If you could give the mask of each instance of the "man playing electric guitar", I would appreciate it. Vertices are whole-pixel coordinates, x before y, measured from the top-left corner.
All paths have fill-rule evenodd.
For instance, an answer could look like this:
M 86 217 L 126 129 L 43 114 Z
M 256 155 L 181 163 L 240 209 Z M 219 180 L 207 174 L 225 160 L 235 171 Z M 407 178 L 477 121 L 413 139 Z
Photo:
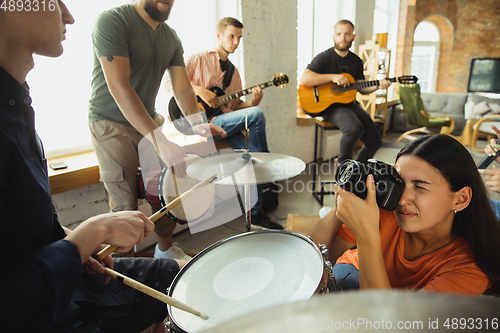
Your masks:
M 350 84 L 349 79 L 339 73 L 348 73 L 357 81 L 364 80 L 362 60 L 355 54 L 349 51 L 355 37 L 353 24 L 347 20 L 341 20 L 335 25 L 333 38 L 334 46 L 317 55 L 306 68 L 301 78 L 301 85 L 312 87 L 333 82 L 338 85 L 344 87 Z M 364 145 L 357 155 L 357 160 L 364 163 L 373 156 L 381 144 L 381 139 L 375 126 L 368 113 L 361 108 L 357 101 L 346 104 L 333 103 L 320 114 L 324 119 L 333 123 L 343 132 L 340 144 L 340 154 L 338 158 L 339 163 L 346 159 L 352 159 L 352 151 L 360 138 Z M 387 89 L 392 83 L 388 80 L 381 80 L 379 86 L 363 88 L 358 90 L 361 94 L 368 94 L 378 89 Z
M 202 100 L 210 106 L 219 105 L 218 96 L 208 88 L 215 86 L 221 87 L 227 94 L 242 89 L 241 79 L 238 71 L 228 59 L 229 54 L 234 53 L 239 45 L 242 34 L 243 24 L 235 18 L 227 17 L 220 20 L 217 27 L 217 43 L 215 49 L 209 50 L 194 54 L 185 60 L 188 75 L 195 92 Z M 249 134 L 248 147 L 250 152 L 269 152 L 266 135 L 266 122 L 263 112 L 258 106 L 263 96 L 262 89 L 257 85 L 252 89 L 253 95 L 252 101 L 245 101 L 237 98 L 221 106 L 223 113 L 212 118 L 211 123 L 219 126 L 227 132 L 227 137 L 215 136 L 213 140 L 224 140 L 232 149 L 241 149 L 245 147 L 245 127 L 246 117 L 248 113 L 248 122 Z M 252 224 L 274 229 L 283 229 L 281 225 L 272 221 L 262 213 L 262 185 L 257 185 L 258 198 L 257 202 L 251 210 L 251 220 Z M 167 90 L 171 92 L 170 83 L 168 77 L 165 83 Z

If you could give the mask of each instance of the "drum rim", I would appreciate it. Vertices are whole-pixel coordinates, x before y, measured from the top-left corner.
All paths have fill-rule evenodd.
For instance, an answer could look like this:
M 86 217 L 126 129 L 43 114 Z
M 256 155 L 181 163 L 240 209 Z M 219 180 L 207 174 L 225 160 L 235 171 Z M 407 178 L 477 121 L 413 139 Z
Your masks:
M 255 234 L 286 234 L 300 238 L 306 241 L 316 249 L 320 257 L 322 257 L 321 251 L 315 243 L 311 239 L 311 238 L 295 232 L 286 230 L 276 230 L 271 229 L 267 230 L 259 230 L 241 233 L 221 240 L 215 243 L 204 249 L 193 257 L 182 269 L 177 273 L 169 287 L 167 289 L 167 296 L 172 297 L 174 287 L 182 277 L 183 273 L 197 261 L 197 259 L 213 249 L 237 238 L 248 236 Z M 169 303 L 167 306 L 167 311 L 169 316 L 169 320 L 178 328 L 184 330 L 172 315 L 172 307 Z
M 166 166 L 161 163 L 163 166 L 161 170 L 160 175 L 158 179 L 157 190 L 158 195 L 157 195 L 159 203 L 160 203 L 161 209 L 167 205 L 165 198 L 162 192 L 164 180 L 164 177 L 166 177 L 167 172 L 170 168 Z M 164 214 L 166 215 L 172 220 L 180 225 L 184 225 L 190 221 L 180 219 L 176 216 L 170 211 Z M 194 152 L 186 152 L 187 155 L 195 155 L 201 159 L 205 158 L 201 155 Z M 204 214 L 201 215 L 201 216 L 191 221 L 191 222 L 195 222 L 202 218 Z

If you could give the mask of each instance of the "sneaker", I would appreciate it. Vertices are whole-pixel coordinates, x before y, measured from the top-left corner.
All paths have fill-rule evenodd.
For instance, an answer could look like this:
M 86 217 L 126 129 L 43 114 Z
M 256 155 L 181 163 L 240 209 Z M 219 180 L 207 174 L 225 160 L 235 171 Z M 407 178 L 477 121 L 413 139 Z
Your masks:
M 322 219 L 334 208 L 330 207 L 322 207 L 319 211 L 319 215 L 321 219 Z
M 254 225 L 260 226 L 269 229 L 273 229 L 282 230 L 283 226 L 277 223 L 270 220 L 270 218 L 265 215 L 261 213 L 260 214 L 252 215 L 251 220 L 251 224 Z
M 164 251 L 163 251 L 159 248 L 158 244 L 156 244 L 154 256 L 154 258 L 174 259 L 178 259 L 189 260 L 193 258 L 187 255 L 186 255 L 184 251 L 176 244 L 178 243 L 173 243 L 171 247 Z

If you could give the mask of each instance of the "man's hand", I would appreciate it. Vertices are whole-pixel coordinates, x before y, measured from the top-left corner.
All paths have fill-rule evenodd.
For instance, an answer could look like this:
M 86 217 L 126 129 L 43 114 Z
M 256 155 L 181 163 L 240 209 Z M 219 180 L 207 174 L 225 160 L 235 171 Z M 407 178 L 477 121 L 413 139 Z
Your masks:
M 103 244 L 109 244 L 118 248 L 115 252 L 128 252 L 135 244 L 139 243 L 154 230 L 154 225 L 142 212 L 136 211 L 124 211 L 120 212 L 104 214 L 92 217 L 81 224 L 64 238 L 76 245 L 82 260 L 82 264 L 86 264 L 86 269 L 99 272 L 102 271 L 98 263 L 94 262 L 90 257 L 101 249 Z M 110 259 L 106 258 L 103 262 L 112 266 Z
M 157 148 L 157 152 L 164 163 L 179 177 L 184 178 L 186 175 L 186 170 L 185 159 L 187 156 L 183 148 L 172 142 L 167 139 L 159 128 L 150 134 L 154 134 L 152 138 L 156 143 L 155 146 Z
M 113 259 L 109 255 L 104 258 L 101 262 L 96 259 L 98 254 L 101 250 L 105 248 L 102 244 L 97 249 L 87 261 L 83 264 L 83 268 L 86 273 L 90 275 L 96 274 L 100 274 L 104 275 L 105 271 L 104 267 L 109 267 L 107 268 L 114 269 L 114 263 Z M 108 284 L 111 278 L 106 276 L 104 278 L 104 284 Z
M 256 84 L 256 87 L 252 88 L 252 92 L 253 96 L 252 103 L 251 101 L 252 106 L 258 106 L 260 103 L 263 97 L 263 93 L 262 90 L 258 84 Z
M 344 86 L 343 87 L 350 85 L 350 83 L 347 77 L 341 74 L 333 74 L 332 82 L 340 86 Z
M 224 129 L 223 130 L 220 126 L 213 124 L 201 124 L 193 127 L 193 131 L 194 133 L 203 137 L 212 137 L 220 135 L 221 137 L 225 137 L 228 135 L 227 134 Z
M 200 87 L 199 86 L 196 90 L 195 88 L 195 93 L 207 104 L 211 107 L 213 107 L 219 104 L 218 96 L 213 92 L 208 89 Z
M 378 89 L 387 89 L 390 85 L 391 87 L 392 82 L 388 79 L 382 79 L 384 80 L 379 80 L 379 85 Z

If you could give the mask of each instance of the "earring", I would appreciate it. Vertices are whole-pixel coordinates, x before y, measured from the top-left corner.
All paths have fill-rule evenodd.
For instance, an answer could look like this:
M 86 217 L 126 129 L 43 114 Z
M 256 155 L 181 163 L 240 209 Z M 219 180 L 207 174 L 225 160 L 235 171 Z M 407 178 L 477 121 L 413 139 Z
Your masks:
M 455 208 L 454 210 L 454 214 L 456 215 L 457 214 L 457 210 Z

